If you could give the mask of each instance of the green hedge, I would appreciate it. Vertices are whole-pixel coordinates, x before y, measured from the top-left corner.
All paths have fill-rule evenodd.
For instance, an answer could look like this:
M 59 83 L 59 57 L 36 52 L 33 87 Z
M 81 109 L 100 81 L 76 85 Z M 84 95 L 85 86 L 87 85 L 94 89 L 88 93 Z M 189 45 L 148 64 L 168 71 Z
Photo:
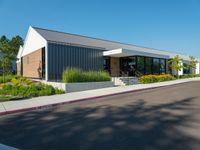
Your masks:
M 52 86 L 39 83 L 40 84 L 33 84 L 29 86 L 17 85 L 12 85 L 10 84 L 4 85 L 2 89 L 0 89 L 0 95 L 10 95 L 15 96 L 30 97 L 45 96 L 49 95 L 60 94 L 64 93 L 63 91 L 56 88 L 53 88 Z
M 175 77 L 169 74 L 165 74 L 161 75 L 145 75 L 139 78 L 140 83 L 147 84 L 145 83 L 150 83 L 161 82 L 166 81 L 175 80 Z
M 67 83 L 84 82 L 93 82 L 110 81 L 111 79 L 111 78 L 108 72 L 102 71 L 82 71 L 79 69 L 75 68 L 72 68 L 68 69 L 64 71 L 62 76 L 63 82 Z
M 178 77 L 181 79 L 189 78 L 200 77 L 200 74 L 190 74 L 186 75 L 182 75 Z

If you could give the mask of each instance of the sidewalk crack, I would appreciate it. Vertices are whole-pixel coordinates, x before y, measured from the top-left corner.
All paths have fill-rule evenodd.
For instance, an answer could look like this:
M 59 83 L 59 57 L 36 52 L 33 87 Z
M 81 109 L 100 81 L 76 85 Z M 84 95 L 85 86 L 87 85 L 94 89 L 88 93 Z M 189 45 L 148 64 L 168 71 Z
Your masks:
M 3 103 L 1 103 L 1 104 L 5 111 L 7 111 Z

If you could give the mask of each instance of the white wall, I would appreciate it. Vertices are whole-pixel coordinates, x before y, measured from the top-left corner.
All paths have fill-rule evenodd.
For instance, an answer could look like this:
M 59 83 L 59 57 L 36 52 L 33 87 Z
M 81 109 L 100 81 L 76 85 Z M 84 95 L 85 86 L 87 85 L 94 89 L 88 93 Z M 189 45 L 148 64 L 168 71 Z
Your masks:
M 50 85 L 54 87 L 62 90 L 69 93 L 72 92 L 82 91 L 89 90 L 104 88 L 110 87 L 114 87 L 114 82 L 109 81 L 101 82 L 90 82 L 74 83 L 66 83 L 58 82 L 54 82 L 44 81 L 43 79 L 42 83 Z
M 37 32 L 31 27 L 30 26 L 25 40 L 25 41 L 23 49 L 22 56 L 24 56 L 37 50 L 41 48 L 46 47 L 47 43 L 47 41 Z
M 16 60 L 17 64 L 19 62 L 21 62 L 21 56 L 23 51 L 23 47 L 20 45 L 17 56 L 17 62 Z
M 46 66 L 45 69 L 46 67 L 45 74 L 45 79 L 48 80 L 48 64 L 47 51 L 48 53 L 47 48 L 47 40 L 42 37 L 35 29 L 30 26 L 27 34 L 26 37 L 23 48 L 21 56 L 24 56 L 33 52 L 44 47 L 45 47 L 46 59 L 45 58 L 46 63 L 45 61 Z
M 178 75 L 176 74 L 181 75 L 183 75 L 183 69 L 182 67 L 179 71 L 178 69 L 178 73 L 177 70 L 173 69 L 172 70 L 172 74 L 174 75 Z M 183 62 L 181 60 L 180 65 L 183 65 Z
M 200 74 L 200 64 L 198 62 L 196 65 L 195 74 Z
M 178 71 L 178 75 L 183 75 L 183 68 L 180 68 L 182 69 Z M 180 65 L 183 65 L 183 62 L 181 60 Z

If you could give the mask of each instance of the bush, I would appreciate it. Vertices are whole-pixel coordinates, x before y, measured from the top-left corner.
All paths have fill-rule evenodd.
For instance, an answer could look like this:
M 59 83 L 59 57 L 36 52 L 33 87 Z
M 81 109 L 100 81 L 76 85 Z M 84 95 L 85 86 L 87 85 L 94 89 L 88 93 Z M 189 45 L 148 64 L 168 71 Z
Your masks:
M 111 78 L 110 77 L 109 73 L 104 71 L 82 71 L 79 69 L 75 68 L 71 68 L 69 69 L 68 69 L 64 71 L 62 76 L 63 82 L 67 83 L 84 82 L 97 82 L 106 81 L 110 81 Z
M 51 87 L 53 86 L 43 84 L 39 83 L 41 84 L 32 84 L 29 86 L 19 85 L 15 85 L 7 84 L 9 85 L 4 85 L 2 89 L 0 89 L 0 95 L 9 95 L 16 96 L 29 97 L 46 96 L 48 95 L 61 94 L 65 92 L 56 88 Z
M 178 77 L 181 79 L 189 78 L 200 77 L 200 74 L 188 74 L 186 75 L 182 75 Z
M 13 77 L 11 81 L 13 85 L 18 85 L 16 86 L 25 85 L 30 85 L 33 83 L 31 81 L 24 77 L 20 76 L 17 76 Z
M 169 74 L 164 74 L 162 75 L 145 75 L 139 78 L 139 81 L 142 83 L 146 84 L 147 83 L 151 83 L 160 82 L 174 80 L 175 78 L 175 77 Z
M 11 80 L 14 76 L 15 75 L 7 75 L 3 76 L 0 76 L 0 83 L 4 83 L 12 81 Z

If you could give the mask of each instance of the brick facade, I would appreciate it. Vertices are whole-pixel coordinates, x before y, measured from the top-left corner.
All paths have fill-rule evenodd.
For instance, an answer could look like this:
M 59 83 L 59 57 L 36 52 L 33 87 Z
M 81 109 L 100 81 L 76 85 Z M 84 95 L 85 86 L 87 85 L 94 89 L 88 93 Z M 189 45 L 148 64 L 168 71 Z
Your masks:
M 17 65 L 17 75 L 21 75 L 21 62 L 18 62 Z
M 33 52 L 23 57 L 23 76 L 31 78 L 42 78 L 42 49 L 40 49 L 38 50 Z

